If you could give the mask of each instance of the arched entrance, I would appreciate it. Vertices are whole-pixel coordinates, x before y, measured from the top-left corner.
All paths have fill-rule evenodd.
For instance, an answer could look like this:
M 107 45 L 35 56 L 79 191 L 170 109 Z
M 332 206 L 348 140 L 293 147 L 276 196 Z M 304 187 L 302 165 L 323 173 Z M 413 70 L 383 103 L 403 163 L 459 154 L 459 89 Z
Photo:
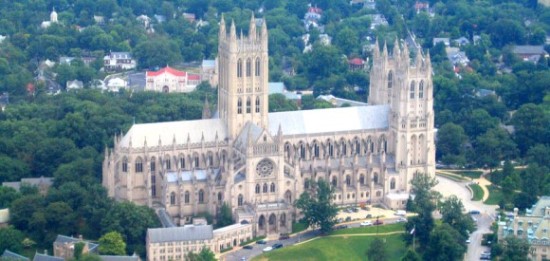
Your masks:
M 162 92 L 165 93 L 169 93 L 169 87 L 165 85 L 164 87 L 163 85 Z
M 275 214 L 271 214 L 269 217 L 269 232 L 276 232 L 277 228 L 277 219 Z
M 258 229 L 261 230 L 265 230 L 265 223 L 266 221 L 264 215 L 262 215 L 259 217 L 258 224 Z
M 279 218 L 280 220 L 280 227 L 285 227 L 286 229 L 286 213 L 282 213 Z
M 287 190 L 284 195 L 284 197 L 285 201 L 289 204 L 292 204 L 292 194 L 290 190 Z

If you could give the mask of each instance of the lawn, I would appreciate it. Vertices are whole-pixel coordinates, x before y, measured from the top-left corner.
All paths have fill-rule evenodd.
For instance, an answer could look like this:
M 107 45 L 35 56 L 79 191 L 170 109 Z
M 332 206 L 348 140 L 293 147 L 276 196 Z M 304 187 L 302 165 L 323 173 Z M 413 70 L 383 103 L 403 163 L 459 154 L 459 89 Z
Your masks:
M 464 171 L 452 171 L 452 173 L 455 173 L 464 177 L 469 177 L 467 178 L 476 179 L 481 177 L 482 171 L 478 171 L 466 170 Z
M 444 173 L 436 173 L 436 175 L 444 177 L 452 180 L 455 181 L 459 182 L 468 181 L 467 179 L 461 176 L 448 174 Z
M 329 236 L 313 240 L 304 244 L 285 247 L 254 258 L 253 260 L 261 261 L 266 260 L 309 260 L 325 260 L 329 261 L 338 260 L 366 260 L 366 252 L 370 243 L 376 237 L 372 236 L 343 236 L 339 237 Z M 386 240 L 386 249 L 389 256 L 389 260 L 400 260 L 406 250 L 401 234 L 395 234 L 397 235 L 379 236 Z
M 293 223 L 292 226 L 292 233 L 297 233 L 303 231 L 307 229 L 307 225 L 303 223 L 299 222 L 297 223 Z
M 489 193 L 489 197 L 488 198 L 484 203 L 490 205 L 498 205 L 501 200 L 503 199 L 503 195 L 501 189 L 493 185 L 489 185 L 491 186 L 488 186 Z
M 378 226 L 373 226 L 354 228 L 350 228 L 346 229 L 336 230 L 331 233 L 331 235 L 353 234 L 373 233 L 377 233 L 400 232 L 404 231 L 404 225 L 403 223 L 399 223 L 397 224 L 393 224 Z
M 473 195 L 472 200 L 474 201 L 478 201 L 482 200 L 484 196 L 484 192 L 481 187 L 477 184 L 471 184 L 469 185 L 468 185 L 471 189 L 473 191 Z

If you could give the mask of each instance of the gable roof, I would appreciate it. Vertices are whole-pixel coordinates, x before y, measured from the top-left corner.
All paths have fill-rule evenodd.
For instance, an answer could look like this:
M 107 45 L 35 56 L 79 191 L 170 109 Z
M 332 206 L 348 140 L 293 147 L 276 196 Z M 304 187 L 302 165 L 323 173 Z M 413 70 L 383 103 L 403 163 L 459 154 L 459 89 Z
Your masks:
M 513 53 L 521 55 L 541 54 L 546 54 L 546 52 L 543 45 L 517 45 L 519 46 L 514 46 L 513 51 Z
M 0 257 L 0 260 L 4 260 L 21 261 L 29 261 L 30 259 L 26 257 L 10 251 L 7 249 L 5 249 L 3 253 Z
M 147 229 L 147 236 L 150 243 L 157 243 L 178 241 L 199 240 L 209 240 L 213 238 L 213 230 L 212 225 L 186 225 L 182 227 L 158 228 Z
M 33 259 L 33 261 L 64 261 L 64 259 L 59 257 L 51 256 L 39 253 L 36 253 Z
M 150 77 L 157 76 L 167 73 L 176 76 L 186 76 L 187 74 L 186 72 L 177 70 L 168 66 L 157 71 L 148 71 L 146 72 L 146 76 L 152 76 Z
M 310 110 L 269 113 L 269 130 L 272 135 L 276 135 L 278 130 L 278 126 L 281 125 L 284 136 L 289 135 L 328 133 L 347 131 L 382 129 L 386 129 L 388 126 L 389 105 L 376 105 L 372 106 L 337 108 Z
M 136 261 L 140 260 L 139 256 L 135 255 L 129 256 L 121 256 L 105 255 L 101 255 L 99 256 L 102 261 Z
M 88 247 L 90 252 L 95 252 L 99 245 L 95 243 L 93 243 L 89 241 L 78 238 L 71 237 L 63 235 L 57 235 L 55 242 L 54 240 L 54 245 L 58 244 L 73 243 L 83 242 L 88 243 Z

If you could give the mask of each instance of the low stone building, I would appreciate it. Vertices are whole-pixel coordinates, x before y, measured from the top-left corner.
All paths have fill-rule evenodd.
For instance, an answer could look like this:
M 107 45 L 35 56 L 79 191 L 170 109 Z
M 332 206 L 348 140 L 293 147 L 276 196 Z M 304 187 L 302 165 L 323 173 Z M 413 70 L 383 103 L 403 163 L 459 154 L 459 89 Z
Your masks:
M 188 252 L 199 252 L 204 248 L 208 248 L 215 253 L 220 253 L 221 251 L 238 245 L 253 238 L 253 232 L 252 225 L 247 222 L 243 222 L 221 228 L 214 230 L 212 225 L 199 224 L 187 225 L 180 227 L 157 228 L 147 229 L 146 248 L 148 261 L 184 260 Z

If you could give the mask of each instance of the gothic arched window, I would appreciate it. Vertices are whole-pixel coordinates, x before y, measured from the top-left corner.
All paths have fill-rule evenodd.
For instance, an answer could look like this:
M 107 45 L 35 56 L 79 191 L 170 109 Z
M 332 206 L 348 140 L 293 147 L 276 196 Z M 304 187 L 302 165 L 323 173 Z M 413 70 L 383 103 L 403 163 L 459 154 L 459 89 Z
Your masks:
M 365 176 L 362 174 L 361 173 L 359 180 L 360 185 L 365 185 Z
M 190 202 L 190 195 L 189 191 L 186 191 L 184 196 L 184 200 L 185 204 L 189 204 Z
M 392 178 L 390 182 L 390 189 L 395 189 L 396 185 L 396 183 L 395 178 Z
M 415 83 L 416 82 L 412 81 L 410 87 L 410 99 L 415 99 Z
M 351 177 L 352 176 L 348 175 L 346 177 L 346 184 L 347 186 L 351 186 Z
M 251 113 L 251 101 L 250 97 L 248 97 L 246 103 L 246 113 Z
M 185 169 L 185 158 L 182 154 L 182 156 L 180 156 L 180 167 L 181 169 Z
M 127 158 L 124 158 L 122 162 L 122 172 L 128 172 L 128 162 Z
M 268 185 L 265 183 L 264 182 L 263 189 L 263 193 L 267 193 L 268 191 Z
M 201 188 L 201 190 L 199 190 L 198 197 L 199 197 L 198 202 L 199 204 L 203 204 L 204 202 L 204 192 Z
M 337 177 L 335 176 L 333 176 L 332 180 L 332 184 L 335 188 L 337 185 Z
M 378 173 L 374 173 L 373 180 L 373 181 L 376 185 L 378 182 Z
M 388 74 L 388 88 L 392 88 L 393 86 L 393 74 L 391 70 L 390 70 Z
M 418 98 L 421 99 L 423 98 L 424 94 L 424 81 L 422 81 L 424 80 L 420 81 L 419 86 L 419 93 Z
M 170 203 L 171 205 L 175 205 L 176 203 L 176 196 L 175 192 L 171 192 L 170 197 Z
M 275 192 L 275 184 L 273 183 L 271 183 L 270 190 L 270 192 Z
M 258 183 L 255 188 L 256 195 L 257 194 L 259 194 L 261 190 L 260 186 Z
M 156 162 L 154 158 L 152 160 L 151 158 L 150 166 L 150 170 L 151 172 L 155 172 L 156 170 Z
M 167 170 L 170 170 L 171 168 L 171 161 L 169 157 L 169 155 L 165 160 L 165 165 Z
M 243 204 L 243 196 L 244 195 L 240 194 L 238 196 L 238 206 L 242 206 Z
M 242 77 L 242 61 L 240 58 L 237 62 L 237 77 L 240 77 L 238 78 Z
M 238 114 L 242 114 L 242 99 L 240 98 L 238 98 L 237 105 L 237 112 Z
M 255 65 L 255 76 L 260 76 L 260 58 L 256 58 Z
M 251 59 L 249 59 L 251 58 L 247 59 L 246 64 L 246 76 L 249 77 L 251 76 Z
M 141 158 L 137 158 L 135 164 L 135 169 L 136 173 L 140 173 L 143 172 L 143 164 Z
M 258 113 L 260 112 L 260 97 L 258 97 L 260 96 L 256 97 L 255 106 L 255 112 Z

